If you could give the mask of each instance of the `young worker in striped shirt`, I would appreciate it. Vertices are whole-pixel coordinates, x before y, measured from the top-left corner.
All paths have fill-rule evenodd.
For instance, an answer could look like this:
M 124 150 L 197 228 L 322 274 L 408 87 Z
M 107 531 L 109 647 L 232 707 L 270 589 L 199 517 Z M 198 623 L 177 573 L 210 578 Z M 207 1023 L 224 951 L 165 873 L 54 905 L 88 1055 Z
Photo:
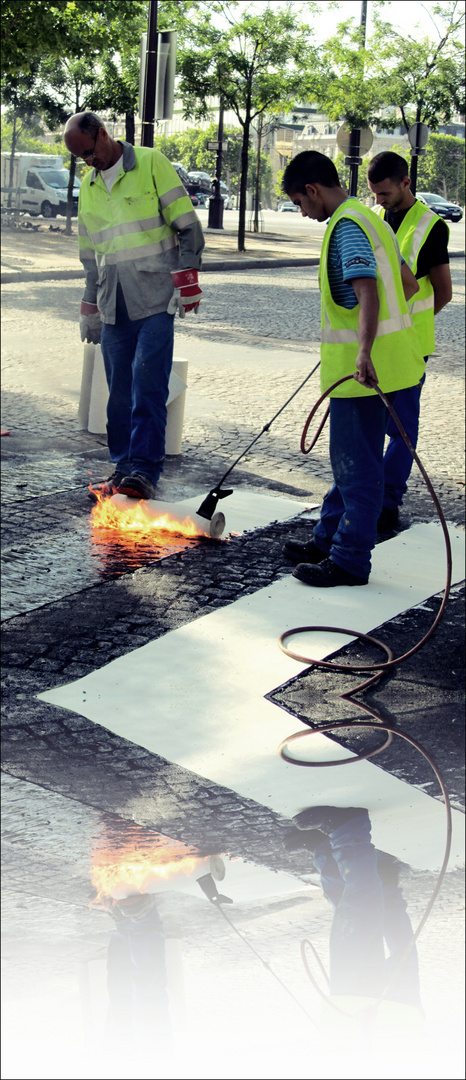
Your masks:
M 321 294 L 321 388 L 323 392 L 344 376 L 354 376 L 330 392 L 330 458 L 335 482 L 323 501 L 320 519 L 309 542 L 286 541 L 283 553 L 298 564 L 292 573 L 300 580 L 314 587 L 355 586 L 367 584 L 371 568 L 371 552 L 377 536 L 377 522 L 382 509 L 384 484 L 383 465 L 384 442 L 388 413 L 374 386 L 378 385 L 387 396 L 418 384 L 424 373 L 424 363 L 406 300 L 420 289 L 412 273 L 402 260 L 395 236 L 373 212 L 343 191 L 333 162 L 318 152 L 306 151 L 291 160 L 285 171 L 282 187 L 304 216 L 328 223 L 322 246 L 319 279 Z

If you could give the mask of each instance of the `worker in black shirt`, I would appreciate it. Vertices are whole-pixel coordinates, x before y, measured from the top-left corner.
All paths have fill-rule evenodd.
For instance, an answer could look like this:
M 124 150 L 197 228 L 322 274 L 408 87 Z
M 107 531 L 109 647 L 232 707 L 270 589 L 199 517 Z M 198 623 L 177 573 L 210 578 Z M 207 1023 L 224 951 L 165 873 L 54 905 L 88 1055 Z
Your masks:
M 444 220 L 415 198 L 411 191 L 407 163 L 400 155 L 388 151 L 377 154 L 371 161 L 368 171 L 368 186 L 376 198 L 376 211 L 388 223 L 397 236 L 402 256 L 418 280 L 420 288 L 409 305 L 425 361 L 435 350 L 434 316 L 451 301 L 452 293 L 448 249 L 449 229 Z M 391 417 L 387 429 L 390 439 L 384 458 L 384 501 L 378 524 L 379 531 L 384 532 L 396 528 L 400 509 L 413 463 L 412 456 Z M 420 395 L 425 375 L 419 386 L 399 391 L 393 405 L 415 449 L 417 444 L 420 406 Z

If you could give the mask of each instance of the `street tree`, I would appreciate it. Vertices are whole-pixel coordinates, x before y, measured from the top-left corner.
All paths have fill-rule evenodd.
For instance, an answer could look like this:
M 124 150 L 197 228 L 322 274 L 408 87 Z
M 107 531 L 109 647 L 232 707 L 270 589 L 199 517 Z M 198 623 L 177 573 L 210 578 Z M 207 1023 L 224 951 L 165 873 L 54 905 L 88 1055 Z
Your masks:
M 185 43 L 179 54 L 180 94 L 184 103 L 184 116 L 196 118 L 208 118 L 212 100 L 222 100 L 224 108 L 234 111 L 242 131 L 238 250 L 245 251 L 245 227 L 251 123 L 265 113 L 278 113 L 303 96 L 303 80 L 316 58 L 311 41 L 311 29 L 303 17 L 310 5 L 288 4 L 282 8 L 270 3 L 264 11 L 255 13 L 254 6 L 238 14 L 236 4 L 222 4 L 223 26 L 212 19 L 193 24 L 191 44 Z
M 401 34 L 392 25 L 382 20 L 379 13 L 375 11 L 375 32 L 371 41 L 375 73 L 383 83 L 385 106 L 399 111 L 397 118 L 392 121 L 392 126 L 399 125 L 399 113 L 406 132 L 413 123 L 423 122 L 432 129 L 437 130 L 440 123 L 448 122 L 456 112 L 464 113 L 465 106 L 464 83 L 464 45 L 463 40 L 465 16 L 464 5 L 456 0 L 449 3 L 436 5 L 431 18 L 435 33 L 435 38 L 412 36 L 405 27 Z M 410 5 L 409 11 L 413 13 L 414 5 Z
M 464 139 L 442 134 L 431 133 L 429 137 L 425 156 L 420 157 L 418 169 L 418 187 L 422 190 L 442 195 L 447 199 L 460 202 L 464 206 L 465 194 L 465 143 Z
M 335 122 L 346 121 L 351 128 L 361 128 L 378 123 L 385 98 L 383 82 L 376 67 L 376 56 L 371 44 L 366 42 L 361 27 L 351 18 L 338 24 L 335 33 L 322 44 L 318 58 L 318 79 L 315 72 L 305 84 L 306 100 L 315 100 L 329 119 Z
M 97 50 L 97 41 L 100 35 L 100 44 L 102 49 L 108 46 L 108 28 L 116 18 L 122 22 L 134 20 L 134 8 L 148 9 L 142 0 L 134 0 L 130 3 L 118 0 L 23 0 L 3 0 L 1 26 L 2 68 L 4 74 L 26 74 L 37 59 L 48 56 L 60 58 L 65 55 L 69 58 L 87 57 L 90 63 Z
M 41 118 L 41 96 L 38 86 L 38 73 L 40 66 L 39 61 L 34 61 L 31 65 L 29 71 L 20 78 L 15 74 L 3 74 L 1 84 L 1 98 L 4 109 L 2 120 L 2 146 L 5 133 L 4 128 L 7 124 L 9 148 L 11 155 L 10 159 L 8 205 L 11 207 L 14 164 L 14 156 L 17 150 L 22 148 L 18 145 L 22 135 L 35 139 L 44 134 Z

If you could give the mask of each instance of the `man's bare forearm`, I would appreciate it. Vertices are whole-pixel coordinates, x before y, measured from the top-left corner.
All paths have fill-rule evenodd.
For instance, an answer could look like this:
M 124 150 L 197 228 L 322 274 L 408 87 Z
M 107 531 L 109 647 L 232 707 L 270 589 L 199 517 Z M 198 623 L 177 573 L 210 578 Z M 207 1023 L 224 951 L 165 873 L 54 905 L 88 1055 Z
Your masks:
M 357 371 L 354 376 L 355 380 L 368 387 L 374 387 L 377 383 L 377 375 L 371 359 L 371 351 L 377 331 L 379 309 L 380 305 L 377 290 L 376 280 L 368 278 L 360 278 L 352 281 L 353 288 L 357 297 L 359 304 L 358 332 L 359 348 L 356 364 Z

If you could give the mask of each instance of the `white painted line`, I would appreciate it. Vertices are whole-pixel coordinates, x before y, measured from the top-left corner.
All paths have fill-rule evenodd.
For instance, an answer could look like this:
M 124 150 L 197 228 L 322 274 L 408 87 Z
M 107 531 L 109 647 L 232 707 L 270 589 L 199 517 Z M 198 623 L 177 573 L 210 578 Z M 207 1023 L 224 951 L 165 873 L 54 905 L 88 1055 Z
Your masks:
M 280 742 L 300 727 L 299 722 L 263 696 L 305 668 L 281 653 L 276 643 L 280 633 L 294 626 L 310 624 L 344 626 L 367 633 L 443 589 L 445 574 L 444 540 L 439 525 L 420 525 L 375 548 L 370 585 L 360 588 L 311 589 L 290 576 L 159 638 L 80 680 L 40 695 L 41 699 L 72 710 L 179 765 L 290 817 L 308 804 L 365 805 L 370 810 L 375 845 L 418 867 L 436 869 L 441 863 L 444 835 L 444 809 L 438 801 L 367 762 L 328 769 L 302 769 L 284 763 L 276 752 Z M 322 735 L 306 740 L 314 759 L 346 756 L 339 746 Z M 307 644 L 315 658 L 324 657 L 343 645 L 341 636 L 325 634 Z M 464 533 L 451 529 L 455 581 L 463 580 L 464 572 Z M 455 812 L 454 859 L 462 859 L 461 814 Z M 340 719 L 337 705 L 328 719 Z M 389 642 L 396 653 L 396 641 Z

